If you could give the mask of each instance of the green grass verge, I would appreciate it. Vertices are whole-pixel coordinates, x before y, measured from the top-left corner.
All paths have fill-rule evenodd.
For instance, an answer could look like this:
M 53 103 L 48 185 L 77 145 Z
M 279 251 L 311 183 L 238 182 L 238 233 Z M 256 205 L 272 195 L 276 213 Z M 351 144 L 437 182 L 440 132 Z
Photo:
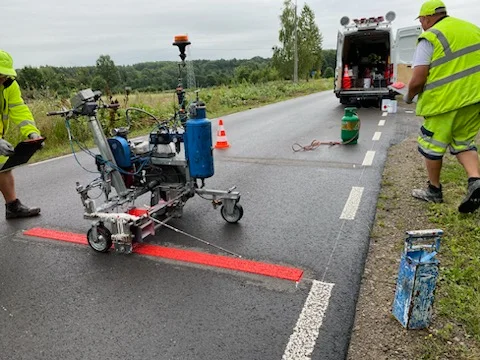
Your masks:
M 421 359 L 480 359 L 480 216 L 478 211 L 472 214 L 459 214 L 457 207 L 466 192 L 466 177 L 464 169 L 458 164 L 454 158 L 447 157 L 442 172 L 442 180 L 445 203 L 430 205 L 429 212 L 430 221 L 445 231 L 439 256 L 441 263 L 440 275 L 437 290 L 436 312 L 440 317 L 443 326 L 437 333 L 426 338 L 424 355 Z M 448 354 L 455 354 L 449 358 Z

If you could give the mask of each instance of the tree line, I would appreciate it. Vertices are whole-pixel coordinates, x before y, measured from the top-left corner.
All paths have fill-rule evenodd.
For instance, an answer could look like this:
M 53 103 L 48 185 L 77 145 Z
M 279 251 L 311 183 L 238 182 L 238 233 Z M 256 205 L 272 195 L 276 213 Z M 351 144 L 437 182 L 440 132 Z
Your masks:
M 109 55 L 100 55 L 94 66 L 66 67 L 43 66 L 38 68 L 28 66 L 18 70 L 18 80 L 26 97 L 33 97 L 42 92 L 52 96 L 68 97 L 79 89 L 90 88 L 108 93 L 121 93 L 128 89 L 140 92 L 155 92 L 177 88 L 181 76 L 183 86 L 199 88 L 248 82 L 254 84 L 278 80 L 293 80 L 294 49 L 297 48 L 298 60 L 298 77 L 307 80 L 313 77 L 332 77 L 335 64 L 335 50 L 322 50 L 323 38 L 315 22 L 314 13 L 306 3 L 297 17 L 296 8 L 291 0 L 285 0 L 280 20 L 279 41 L 280 45 L 272 47 L 272 58 L 255 57 L 251 59 L 211 60 L 187 60 L 186 67 L 174 61 L 161 61 L 117 66 Z
M 43 66 L 38 68 L 28 66 L 18 70 L 18 80 L 24 92 L 32 94 L 41 90 L 62 96 L 67 96 L 77 89 L 90 88 L 104 90 L 107 84 L 112 92 L 117 93 L 123 92 L 127 87 L 140 92 L 152 92 L 173 89 L 178 85 L 179 73 L 178 63 L 165 61 L 142 63 L 124 66 L 116 66 L 108 55 L 102 55 L 97 62 L 97 66 L 66 67 Z M 182 68 L 184 87 L 187 87 L 187 76 L 193 76 L 195 80 L 195 87 L 208 87 L 220 85 L 227 85 L 244 82 L 259 83 L 283 79 L 290 79 L 290 76 L 284 77 L 273 64 L 272 59 L 256 57 L 251 59 L 211 60 L 193 60 L 190 67 L 194 73 L 188 75 L 188 69 Z M 319 72 L 317 76 L 332 77 L 335 64 L 335 50 L 323 50 L 323 61 L 319 69 L 312 69 Z M 110 60 L 113 64 L 105 66 L 104 62 Z

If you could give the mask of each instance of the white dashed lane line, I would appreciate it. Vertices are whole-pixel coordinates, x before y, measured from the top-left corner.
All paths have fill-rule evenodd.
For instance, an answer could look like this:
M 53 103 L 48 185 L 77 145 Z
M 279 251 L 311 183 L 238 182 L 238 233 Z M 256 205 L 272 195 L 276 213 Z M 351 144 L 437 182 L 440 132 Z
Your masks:
M 311 289 L 298 319 L 297 323 L 286 347 L 282 360 L 310 360 L 313 352 L 326 312 L 334 284 L 321 282 L 316 280 L 313 280 Z
M 287 345 L 283 355 L 282 360 L 310 360 L 316 343 L 323 320 L 327 310 L 331 294 L 334 284 L 325 283 L 314 280 L 310 291 L 296 325 Z M 362 198 L 364 187 L 352 187 L 351 191 L 340 217 L 341 220 L 354 220 Z M 376 151 L 367 151 L 362 166 L 372 166 Z M 381 137 L 381 132 L 376 132 L 371 140 L 378 141 Z M 385 126 L 385 120 L 380 120 L 379 126 Z M 385 112 L 383 116 L 388 115 Z
M 367 151 L 366 155 L 365 156 L 364 160 L 362 164 L 364 166 L 371 166 L 373 163 L 374 157 L 376 152 L 374 151 Z
M 386 117 L 388 114 L 388 112 L 383 112 L 382 115 L 384 117 Z
M 340 219 L 349 220 L 354 220 L 361 200 L 364 188 L 365 187 L 352 187 L 352 189 L 343 210 L 341 214 Z

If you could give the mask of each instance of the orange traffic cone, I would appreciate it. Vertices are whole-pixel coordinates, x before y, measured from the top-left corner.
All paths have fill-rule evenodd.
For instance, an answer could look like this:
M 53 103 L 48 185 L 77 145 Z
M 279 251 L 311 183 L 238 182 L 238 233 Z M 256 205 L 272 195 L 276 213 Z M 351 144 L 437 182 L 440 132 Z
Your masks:
M 217 134 L 217 138 L 215 146 L 216 149 L 227 148 L 231 146 L 228 142 L 225 130 L 224 131 L 223 120 L 219 118 Z
M 342 80 L 342 88 L 345 89 L 350 89 L 352 84 L 351 85 L 351 80 L 348 73 L 349 72 L 348 65 L 345 65 L 344 70 L 344 72 Z

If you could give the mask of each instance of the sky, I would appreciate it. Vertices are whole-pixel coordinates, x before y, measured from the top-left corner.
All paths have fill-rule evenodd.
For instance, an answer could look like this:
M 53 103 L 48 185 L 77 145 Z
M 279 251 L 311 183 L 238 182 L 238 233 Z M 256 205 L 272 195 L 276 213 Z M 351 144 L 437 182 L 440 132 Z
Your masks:
M 127 65 L 151 61 L 177 61 L 179 52 L 172 44 L 175 35 L 187 33 L 192 44 L 188 47 L 187 60 L 210 59 L 249 59 L 256 56 L 271 57 L 273 46 L 278 45 L 278 34 L 281 26 L 279 18 L 283 9 L 284 0 L 185 0 L 181 1 L 153 0 L 75 0 L 14 0 L 1 2 L 0 9 L 2 20 L 0 35 L 0 49 L 7 51 L 13 56 L 15 69 L 27 66 L 93 66 L 100 55 L 109 55 L 116 65 Z M 312 8 L 318 28 L 323 36 L 323 49 L 334 49 L 341 16 L 347 16 L 351 19 L 384 15 L 389 11 L 394 11 L 397 17 L 392 23 L 394 30 L 403 27 L 419 25 L 417 17 L 422 0 L 397 0 L 393 2 L 382 0 L 315 0 L 305 1 L 297 0 L 298 14 L 305 3 Z M 450 15 L 479 24 L 480 14 L 479 0 L 444 0 Z

